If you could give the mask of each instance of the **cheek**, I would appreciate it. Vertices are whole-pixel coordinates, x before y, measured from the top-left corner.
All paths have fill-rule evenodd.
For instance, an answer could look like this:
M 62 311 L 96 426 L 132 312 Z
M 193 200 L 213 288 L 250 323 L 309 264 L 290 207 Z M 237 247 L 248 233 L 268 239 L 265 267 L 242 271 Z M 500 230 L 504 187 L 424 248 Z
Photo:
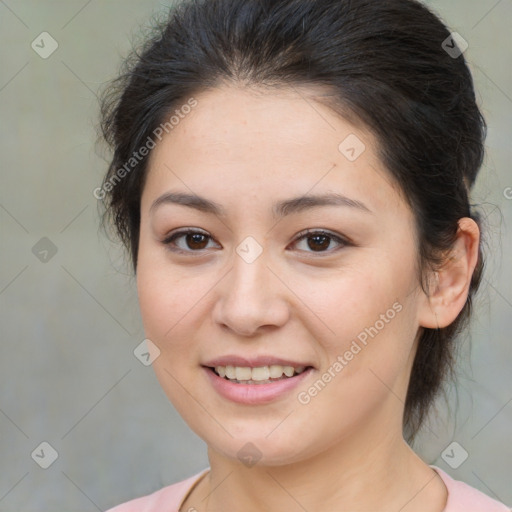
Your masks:
M 195 413 L 189 395 L 184 389 L 190 381 L 190 370 L 196 370 L 198 357 L 195 352 L 195 347 L 190 337 L 192 332 L 190 322 L 200 305 L 199 301 L 204 292 L 200 286 L 193 286 L 184 288 L 182 276 L 177 268 L 173 269 L 157 251 L 148 250 L 142 245 L 139 252 L 137 272 L 137 286 L 140 309 L 146 338 L 150 339 L 160 349 L 160 354 L 151 365 L 164 392 L 185 420 L 194 423 Z
M 168 351 L 171 347 L 171 339 L 173 353 L 180 350 L 180 339 L 185 346 L 185 339 L 179 334 L 185 323 L 185 319 L 190 319 L 194 311 L 194 305 L 199 306 L 198 302 L 203 294 L 204 283 L 199 280 L 184 278 L 178 267 L 171 267 L 165 257 L 166 252 L 147 248 L 142 243 L 139 252 L 137 274 L 137 287 L 140 309 L 146 337 L 150 339 L 163 351 Z
M 327 287 L 316 289 L 316 294 L 310 294 L 311 300 L 308 305 L 317 313 L 329 330 L 323 329 L 327 334 L 318 340 L 323 346 L 327 360 L 323 363 L 329 367 L 341 358 L 342 372 L 347 378 L 370 368 L 386 382 L 393 381 L 407 363 L 417 330 L 415 294 L 411 293 L 411 287 L 415 281 L 414 266 L 402 261 L 402 265 L 369 265 L 362 270 L 347 273 L 337 279 L 332 279 Z M 339 364 L 335 373 L 341 373 Z

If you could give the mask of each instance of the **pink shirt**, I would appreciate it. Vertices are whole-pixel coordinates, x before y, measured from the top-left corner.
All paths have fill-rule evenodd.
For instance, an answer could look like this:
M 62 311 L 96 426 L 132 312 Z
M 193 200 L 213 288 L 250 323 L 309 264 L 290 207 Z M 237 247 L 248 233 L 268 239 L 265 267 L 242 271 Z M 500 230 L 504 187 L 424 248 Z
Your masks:
M 180 507 L 194 486 L 209 470 L 209 468 L 187 479 L 163 488 L 149 495 L 135 499 L 115 507 L 105 512 L 178 512 Z M 431 466 L 439 475 L 443 481 L 448 491 L 448 497 L 446 506 L 443 512 L 511 512 L 511 509 L 463 482 L 455 480 L 439 468 Z

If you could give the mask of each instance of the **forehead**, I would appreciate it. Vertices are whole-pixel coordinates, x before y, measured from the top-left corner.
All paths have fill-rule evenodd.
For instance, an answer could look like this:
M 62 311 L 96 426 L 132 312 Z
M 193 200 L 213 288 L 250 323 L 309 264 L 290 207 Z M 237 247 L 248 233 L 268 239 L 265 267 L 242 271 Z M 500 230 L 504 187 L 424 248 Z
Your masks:
M 314 100 L 317 96 L 322 94 L 322 89 L 309 89 L 302 86 L 266 88 L 235 86 L 230 85 L 204 91 L 194 97 L 198 105 L 172 130 L 173 134 L 189 138 L 189 142 L 198 142 L 204 146 L 219 144 L 230 145 L 229 149 L 244 148 L 250 145 L 268 149 L 274 147 L 278 149 L 284 144 L 304 145 L 309 149 L 312 142 L 318 143 L 320 139 L 327 137 L 326 143 L 352 131 L 354 127 Z M 369 133 L 365 134 L 365 138 L 371 137 Z
M 331 191 L 360 196 L 374 195 L 373 200 L 389 206 L 391 196 L 396 195 L 389 176 L 376 156 L 375 140 L 371 133 L 360 126 L 355 126 L 315 99 L 319 95 L 326 94 L 322 89 L 307 89 L 303 87 L 264 89 L 225 86 L 193 95 L 197 104 L 165 135 L 152 152 L 146 188 L 155 193 L 173 184 L 205 196 L 218 190 L 218 195 L 242 196 L 256 191 L 265 196 L 301 194 Z M 185 97 L 183 105 L 190 99 Z

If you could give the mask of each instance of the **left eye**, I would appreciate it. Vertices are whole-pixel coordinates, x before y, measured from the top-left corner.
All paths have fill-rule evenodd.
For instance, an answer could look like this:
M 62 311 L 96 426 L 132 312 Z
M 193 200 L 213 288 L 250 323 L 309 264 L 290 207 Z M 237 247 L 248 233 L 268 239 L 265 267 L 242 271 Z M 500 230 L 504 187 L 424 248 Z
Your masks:
M 195 230 L 187 230 L 173 233 L 161 242 L 167 246 L 171 251 L 184 253 L 199 252 L 206 249 L 207 243 L 209 239 L 213 240 L 208 234 Z M 327 250 L 333 241 L 342 247 L 350 245 L 348 241 L 332 233 L 321 230 L 317 231 L 308 230 L 300 233 L 293 243 L 294 244 L 303 241 L 307 241 L 307 246 L 311 251 L 305 250 L 305 252 L 334 252 Z M 185 240 L 185 246 L 181 246 L 174 242 L 181 239 Z
M 322 250 L 328 248 L 332 240 L 342 247 L 349 245 L 348 241 L 347 241 L 340 237 L 331 233 L 322 230 L 318 231 L 311 231 L 307 231 L 302 233 L 295 239 L 294 243 L 305 240 L 308 241 L 307 244 L 308 248 L 312 249 L 312 252 L 333 252 Z

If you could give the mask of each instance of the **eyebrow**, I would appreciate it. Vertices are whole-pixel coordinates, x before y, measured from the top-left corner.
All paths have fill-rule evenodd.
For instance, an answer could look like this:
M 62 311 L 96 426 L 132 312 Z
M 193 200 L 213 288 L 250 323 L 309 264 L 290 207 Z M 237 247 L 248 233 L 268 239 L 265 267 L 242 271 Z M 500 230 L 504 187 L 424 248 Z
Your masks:
M 327 193 L 320 195 L 307 195 L 284 200 L 273 205 L 272 212 L 274 217 L 280 218 L 314 208 L 324 206 L 340 206 L 353 208 L 366 213 L 374 214 L 365 204 L 358 200 L 353 199 L 338 193 Z M 226 210 L 219 204 L 198 195 L 178 192 L 169 192 L 157 198 L 152 204 L 150 208 L 150 213 L 153 213 L 156 209 L 165 204 L 175 204 L 184 206 L 221 217 L 226 217 Z

